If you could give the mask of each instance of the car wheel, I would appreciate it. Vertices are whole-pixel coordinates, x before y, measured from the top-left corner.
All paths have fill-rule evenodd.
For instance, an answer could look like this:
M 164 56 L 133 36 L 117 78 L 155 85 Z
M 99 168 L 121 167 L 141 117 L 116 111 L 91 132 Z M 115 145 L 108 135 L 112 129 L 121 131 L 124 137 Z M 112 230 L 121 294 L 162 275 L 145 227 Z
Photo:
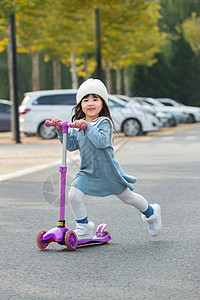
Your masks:
M 36 135 L 33 133 L 23 133 L 27 136 L 25 137 L 32 137 Z
M 142 134 L 142 127 L 140 123 L 137 119 L 131 118 L 126 120 L 125 120 L 122 125 L 122 132 L 127 136 L 137 136 Z
M 41 123 L 38 130 L 39 136 L 43 138 L 44 139 L 52 139 L 56 137 L 55 127 L 46 127 L 44 123 L 45 122 Z
M 194 115 L 190 114 L 189 113 L 188 122 L 189 123 L 195 123 L 196 121 Z
M 175 127 L 177 124 L 176 120 L 173 116 L 172 119 L 171 117 L 168 123 L 170 128 L 171 127 Z

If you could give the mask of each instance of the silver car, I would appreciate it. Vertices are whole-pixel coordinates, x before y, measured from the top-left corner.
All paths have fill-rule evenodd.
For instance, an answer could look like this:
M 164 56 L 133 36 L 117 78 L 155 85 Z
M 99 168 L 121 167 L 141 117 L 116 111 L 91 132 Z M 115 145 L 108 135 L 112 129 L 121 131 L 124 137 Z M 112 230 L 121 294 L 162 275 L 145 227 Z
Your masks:
M 159 120 L 160 124 L 159 126 L 160 128 L 165 127 L 173 126 L 173 120 L 171 114 L 166 112 L 157 111 L 155 108 L 144 101 L 137 101 L 137 99 L 132 97 L 130 97 L 123 95 L 114 95 L 125 102 L 130 104 L 130 103 L 137 108 L 138 108 L 142 109 L 145 114 L 150 114 L 152 115 Z
M 182 111 L 188 114 L 189 115 L 188 120 L 189 123 L 200 122 L 200 109 L 199 107 L 187 106 L 180 103 L 172 99 L 166 98 L 160 98 L 156 100 L 158 100 L 163 104 L 167 106 L 168 107 L 173 107 L 177 108 Z
M 10 101 L 6 100 L 0 100 L 0 132 L 6 132 L 11 130 L 11 105 Z
M 175 107 L 168 107 L 163 104 L 159 101 L 155 99 L 148 97 L 137 97 L 133 99 L 135 99 L 139 101 L 142 101 L 147 103 L 154 107 L 157 111 L 166 112 L 170 113 L 172 117 L 174 125 L 174 126 L 178 124 L 183 124 L 188 122 L 188 114 Z

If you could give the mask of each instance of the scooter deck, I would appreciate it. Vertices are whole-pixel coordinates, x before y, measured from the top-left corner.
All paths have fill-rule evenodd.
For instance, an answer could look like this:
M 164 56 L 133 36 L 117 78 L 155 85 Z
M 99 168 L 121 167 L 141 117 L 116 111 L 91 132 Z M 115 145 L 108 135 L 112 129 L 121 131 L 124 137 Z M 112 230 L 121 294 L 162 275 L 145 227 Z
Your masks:
M 101 244 L 108 243 L 111 239 L 111 238 L 110 234 L 108 234 L 102 237 L 100 237 L 94 236 L 92 239 L 78 240 L 78 246 L 89 244 Z

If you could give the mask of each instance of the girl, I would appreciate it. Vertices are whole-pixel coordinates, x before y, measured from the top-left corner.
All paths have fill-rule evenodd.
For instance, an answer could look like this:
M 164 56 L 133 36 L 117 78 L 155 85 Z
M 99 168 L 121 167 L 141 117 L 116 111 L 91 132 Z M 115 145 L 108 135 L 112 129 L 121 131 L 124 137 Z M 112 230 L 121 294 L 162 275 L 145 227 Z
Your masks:
M 114 152 L 112 144 L 113 123 L 108 106 L 108 95 L 106 87 L 100 80 L 91 78 L 80 85 L 76 98 L 77 104 L 75 107 L 75 113 L 72 120 L 79 129 L 82 123 L 86 123 L 87 127 L 86 131 L 73 129 L 71 134 L 68 135 L 67 150 L 72 151 L 79 149 L 81 160 L 80 169 L 72 181 L 69 193 L 69 200 L 71 208 L 77 224 L 75 232 L 76 232 L 78 239 L 89 239 L 93 237 L 93 222 L 89 222 L 83 200 L 84 196 L 87 195 L 103 197 L 113 194 L 125 203 L 133 206 L 141 212 L 143 220 L 147 222 L 151 236 L 156 236 L 159 232 L 162 226 L 161 217 L 161 210 L 158 204 L 150 205 L 143 196 L 134 192 L 131 183 L 135 183 L 137 179 L 126 174 L 121 168 L 114 156 Z M 57 126 L 56 129 L 60 140 L 62 143 L 62 134 L 61 127 Z M 62 120 L 54 119 L 51 121 L 55 124 Z

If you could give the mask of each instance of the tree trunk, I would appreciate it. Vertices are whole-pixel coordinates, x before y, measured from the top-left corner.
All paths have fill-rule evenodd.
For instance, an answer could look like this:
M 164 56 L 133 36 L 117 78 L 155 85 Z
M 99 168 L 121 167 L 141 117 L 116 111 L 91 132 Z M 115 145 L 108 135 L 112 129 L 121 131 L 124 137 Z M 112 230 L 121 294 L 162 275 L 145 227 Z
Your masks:
M 7 47 L 8 55 L 8 63 L 9 87 L 9 92 L 11 104 L 12 109 L 11 112 L 11 124 L 12 140 L 15 140 L 15 132 L 14 115 L 14 104 L 13 106 L 14 100 L 14 87 L 13 80 L 12 67 L 13 63 L 12 46 L 12 40 L 11 42 L 12 35 L 11 30 L 11 26 L 9 23 L 8 28 L 8 49 Z
M 73 52 L 71 52 L 71 68 L 72 84 L 72 88 L 74 89 L 78 89 L 78 78 L 76 70 L 76 60 L 75 53 Z
M 9 91 L 11 103 L 13 103 L 14 93 L 13 81 L 12 74 L 12 68 L 13 60 L 12 53 L 11 36 L 11 26 L 9 23 L 8 28 L 8 46 L 7 50 L 8 56 L 7 55 L 8 59 L 8 64 L 9 86 Z
M 85 78 L 83 79 L 87 80 L 89 78 L 88 65 L 88 61 L 87 57 L 85 57 L 84 64 Z
M 125 66 L 124 69 L 124 91 L 126 96 L 130 96 L 129 81 L 129 70 L 128 66 Z
M 106 71 L 105 69 L 106 75 L 106 85 L 108 90 L 108 94 L 109 92 L 111 95 L 112 91 L 112 87 L 111 74 L 110 65 L 108 61 L 106 64 Z
M 39 73 L 39 54 L 38 52 L 36 53 L 32 53 L 32 87 L 33 91 L 37 91 L 40 90 L 40 86 Z
M 19 117 L 18 106 L 19 106 L 18 99 L 18 85 L 17 58 L 16 43 L 15 22 L 15 15 L 11 13 L 10 18 L 10 22 L 8 26 L 8 68 L 9 76 L 10 98 L 12 107 L 11 112 L 11 124 L 12 138 L 16 143 L 20 143 L 19 121 Z
M 119 65 L 117 65 L 116 70 L 116 92 L 117 94 L 121 94 L 121 71 Z
M 53 75 L 54 89 L 61 89 L 61 64 L 59 60 L 53 60 Z

